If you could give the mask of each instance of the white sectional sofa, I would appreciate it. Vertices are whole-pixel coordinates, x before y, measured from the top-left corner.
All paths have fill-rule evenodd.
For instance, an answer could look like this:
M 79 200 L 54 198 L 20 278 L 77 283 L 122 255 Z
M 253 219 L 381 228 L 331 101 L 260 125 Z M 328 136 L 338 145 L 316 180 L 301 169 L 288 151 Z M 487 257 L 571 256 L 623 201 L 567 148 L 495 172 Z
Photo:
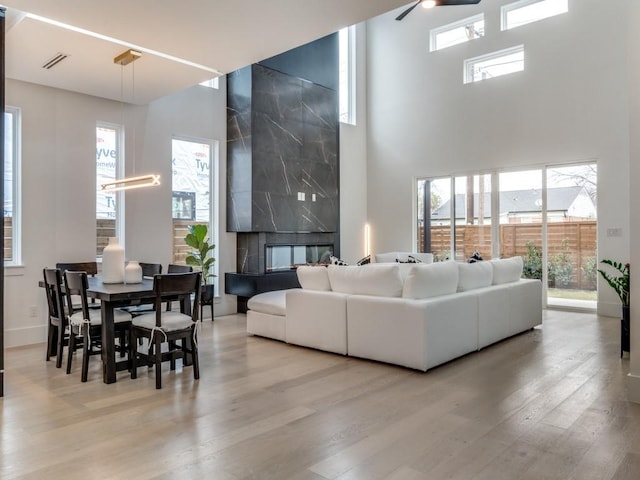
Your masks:
M 443 262 L 428 264 L 381 263 L 362 266 L 298 267 L 298 277 L 302 288 L 260 294 L 248 300 L 247 333 L 272 338 L 294 344 L 336 353 L 391 363 L 423 371 L 542 324 L 542 297 L 540 280 L 521 279 L 522 258 L 514 257 L 509 259 L 472 263 Z

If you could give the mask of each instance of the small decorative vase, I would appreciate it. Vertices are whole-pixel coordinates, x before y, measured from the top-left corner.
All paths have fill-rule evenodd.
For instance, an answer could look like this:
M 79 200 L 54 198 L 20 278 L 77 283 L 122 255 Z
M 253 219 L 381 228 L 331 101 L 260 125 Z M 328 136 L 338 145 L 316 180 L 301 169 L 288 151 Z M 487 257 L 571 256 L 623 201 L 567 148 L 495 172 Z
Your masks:
M 102 280 L 104 284 L 113 283 L 123 283 L 125 275 L 125 256 L 124 249 L 118 242 L 117 237 L 109 237 L 109 244 L 103 249 L 102 264 Z
M 129 284 L 138 283 L 142 283 L 143 274 L 142 269 L 138 262 L 139 261 L 129 261 L 125 268 L 125 283 Z

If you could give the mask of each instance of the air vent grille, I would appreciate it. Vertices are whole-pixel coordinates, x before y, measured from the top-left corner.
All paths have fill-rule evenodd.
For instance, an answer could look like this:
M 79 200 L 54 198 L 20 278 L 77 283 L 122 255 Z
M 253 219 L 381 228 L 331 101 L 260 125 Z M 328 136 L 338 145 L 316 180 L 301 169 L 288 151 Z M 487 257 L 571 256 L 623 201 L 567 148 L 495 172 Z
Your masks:
M 59 52 L 42 65 L 42 68 L 46 69 L 50 69 L 57 65 L 62 61 L 66 59 L 69 55 L 62 53 Z

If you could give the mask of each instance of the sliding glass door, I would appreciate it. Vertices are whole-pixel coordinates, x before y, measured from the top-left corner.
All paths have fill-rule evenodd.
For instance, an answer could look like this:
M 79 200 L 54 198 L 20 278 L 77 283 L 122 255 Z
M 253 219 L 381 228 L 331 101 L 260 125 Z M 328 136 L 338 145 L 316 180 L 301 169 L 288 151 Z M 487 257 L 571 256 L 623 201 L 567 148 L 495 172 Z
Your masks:
M 487 260 L 497 255 L 503 257 L 521 256 L 524 261 L 523 277 L 540 279 L 543 283 L 548 306 L 568 308 L 595 308 L 597 267 L 597 164 L 589 163 L 544 167 L 519 171 L 486 173 L 473 175 L 418 180 L 418 228 L 417 243 L 418 251 L 432 252 L 437 260 L 453 258 L 464 262 L 475 255 Z

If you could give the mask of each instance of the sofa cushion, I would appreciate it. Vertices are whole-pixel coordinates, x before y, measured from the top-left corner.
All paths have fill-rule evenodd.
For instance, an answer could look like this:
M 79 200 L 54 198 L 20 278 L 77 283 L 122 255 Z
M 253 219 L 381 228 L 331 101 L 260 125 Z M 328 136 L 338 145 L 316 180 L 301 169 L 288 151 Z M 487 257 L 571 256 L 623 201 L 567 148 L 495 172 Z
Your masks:
M 402 294 L 402 279 L 397 265 L 389 265 L 367 266 L 360 267 L 356 266 L 339 266 L 329 265 L 327 270 L 332 291 L 344 293 L 390 297 L 400 297 Z
M 383 253 L 375 254 L 375 262 L 378 263 L 385 263 L 396 262 L 396 261 L 398 257 L 398 252 L 385 252 L 387 253 Z
M 458 263 L 458 286 L 457 291 L 459 292 L 477 289 L 478 288 L 487 287 L 492 285 L 493 270 L 491 262 L 477 262 L 475 263 Z
M 519 256 L 503 259 L 493 259 L 489 262 L 493 265 L 493 279 L 492 284 L 495 285 L 516 282 L 521 279 L 523 268 L 523 259 Z
M 406 298 L 419 299 L 429 298 L 442 295 L 456 293 L 458 285 L 458 268 L 456 263 L 451 261 L 428 264 L 414 265 L 411 269 L 405 280 L 402 297 Z
M 252 297 L 248 300 L 247 307 L 251 310 L 267 314 L 282 316 L 286 316 L 286 294 L 287 290 L 277 290 L 268 292 L 261 293 Z
M 326 267 L 322 266 L 303 266 L 305 265 L 297 267 L 297 274 L 298 280 L 302 288 L 309 290 L 330 291 L 331 287 Z

